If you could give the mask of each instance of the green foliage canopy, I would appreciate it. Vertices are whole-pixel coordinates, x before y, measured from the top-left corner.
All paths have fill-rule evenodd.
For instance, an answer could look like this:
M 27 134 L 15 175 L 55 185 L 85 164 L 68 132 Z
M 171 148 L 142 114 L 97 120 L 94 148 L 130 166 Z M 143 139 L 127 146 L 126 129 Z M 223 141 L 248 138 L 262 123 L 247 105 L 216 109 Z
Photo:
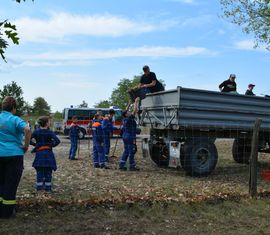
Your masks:
M 51 111 L 50 107 L 47 102 L 43 97 L 38 97 L 34 100 L 33 109 L 34 114 L 39 116 L 44 115 L 49 115 Z
M 17 83 L 13 81 L 12 80 L 11 84 L 8 84 L 3 87 L 3 90 L 0 90 L 0 101 L 2 102 L 3 99 L 7 96 L 13 96 L 17 101 L 17 112 L 16 114 L 20 116 L 23 114 L 25 102 L 23 96 L 23 92 L 21 87 L 17 85 Z
M 113 89 L 112 94 L 110 100 L 111 104 L 112 104 L 115 106 L 117 106 L 122 109 L 125 109 L 129 101 L 129 96 L 127 91 L 132 88 L 137 86 L 138 85 L 140 80 L 140 76 L 134 76 L 134 78 L 132 80 L 124 78 L 125 79 L 121 79 L 117 86 L 117 88 Z
M 233 23 L 242 27 L 244 32 L 248 34 L 253 33 L 255 42 L 254 46 L 257 47 L 262 44 L 265 44 L 266 49 L 270 51 L 270 34 L 269 36 L 270 30 L 270 0 L 237 0 L 239 1 L 231 0 L 220 0 L 221 5 L 224 13 L 223 17 L 229 19 Z

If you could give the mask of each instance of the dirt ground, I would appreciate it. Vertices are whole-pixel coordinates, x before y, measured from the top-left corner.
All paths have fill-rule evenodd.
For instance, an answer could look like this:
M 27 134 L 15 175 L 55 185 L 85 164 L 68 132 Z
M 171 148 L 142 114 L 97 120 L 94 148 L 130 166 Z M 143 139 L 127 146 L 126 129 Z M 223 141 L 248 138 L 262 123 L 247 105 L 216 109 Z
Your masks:
M 232 212 L 234 217 L 239 219 L 238 223 L 245 221 L 247 216 L 260 208 L 254 207 L 254 201 L 249 201 L 248 190 L 249 169 L 248 165 L 241 165 L 234 162 L 231 155 L 232 140 L 222 140 L 216 142 L 219 154 L 219 159 L 216 169 L 210 176 L 202 178 L 194 178 L 186 175 L 183 170 L 159 168 L 149 159 L 142 158 L 141 150 L 139 147 L 136 156 L 137 165 L 141 170 L 137 172 L 123 171 L 118 170 L 118 161 L 123 149 L 122 141 L 118 139 L 115 154 L 119 158 L 110 158 L 110 169 L 106 170 L 93 168 L 91 155 L 92 143 L 91 138 L 80 141 L 80 161 L 68 161 L 69 139 L 61 136 L 61 144 L 54 150 L 57 160 L 58 168 L 53 177 L 53 194 L 35 193 L 35 171 L 32 167 L 33 156 L 30 152 L 25 155 L 25 168 L 21 182 L 19 186 L 17 197 L 18 201 L 18 211 L 16 219 L 3 223 L 0 219 L 0 234 L 34 234 L 38 233 L 51 234 L 156 234 L 205 234 L 228 233 L 224 224 L 229 217 L 228 211 Z M 259 177 L 259 192 L 269 191 L 269 185 Z M 224 215 L 223 222 L 213 216 L 212 211 L 220 210 Z M 266 155 L 260 154 L 264 164 L 268 164 Z M 116 141 L 115 137 L 112 141 L 111 153 Z M 266 208 L 269 202 L 265 200 L 262 207 Z M 241 234 L 249 230 L 237 230 Z M 215 224 L 223 224 L 223 229 Z M 248 207 L 251 212 L 244 212 Z M 242 219 L 238 218 L 243 211 Z M 254 227 L 257 234 L 259 228 Z M 240 211 L 240 207 L 247 208 Z M 263 228 L 262 232 L 269 231 Z M 140 146 L 140 138 L 137 145 Z M 224 206 L 226 202 L 231 204 Z M 269 206 L 266 211 L 270 211 Z M 197 224 L 194 228 L 193 223 Z M 208 223 L 213 225 L 209 227 Z

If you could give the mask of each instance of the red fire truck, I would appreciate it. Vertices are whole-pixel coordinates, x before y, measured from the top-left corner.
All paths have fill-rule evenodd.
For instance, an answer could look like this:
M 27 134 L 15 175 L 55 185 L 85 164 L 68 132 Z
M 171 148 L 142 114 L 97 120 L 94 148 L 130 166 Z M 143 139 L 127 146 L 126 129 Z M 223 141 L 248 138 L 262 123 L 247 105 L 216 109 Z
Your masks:
M 103 116 L 104 116 L 109 113 L 110 108 L 65 108 L 63 111 L 63 127 L 64 135 L 69 135 L 69 132 L 70 126 L 72 122 L 72 117 L 75 116 L 78 118 L 78 124 L 80 127 L 79 139 L 83 139 L 87 133 L 87 129 L 91 123 L 93 119 L 95 114 L 99 111 L 102 112 Z M 113 119 L 114 125 L 115 127 L 120 128 L 122 123 L 122 110 L 118 108 L 112 108 L 115 110 L 114 121 Z M 117 135 L 119 134 L 119 130 L 115 130 L 113 134 Z

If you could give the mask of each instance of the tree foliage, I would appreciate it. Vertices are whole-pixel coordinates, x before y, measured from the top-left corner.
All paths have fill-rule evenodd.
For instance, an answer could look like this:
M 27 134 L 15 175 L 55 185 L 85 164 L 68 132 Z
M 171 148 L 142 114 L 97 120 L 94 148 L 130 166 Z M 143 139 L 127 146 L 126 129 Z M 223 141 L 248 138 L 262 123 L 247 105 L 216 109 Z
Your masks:
M 54 119 L 59 120 L 63 119 L 62 118 L 62 113 L 58 111 L 57 110 L 54 114 Z
M 33 111 L 35 115 L 40 115 L 38 116 L 45 115 L 49 115 L 51 111 L 50 107 L 47 102 L 43 97 L 37 97 L 34 101 L 33 107 Z
M 108 100 L 101 100 L 101 101 L 95 104 L 94 107 L 97 108 L 109 108 L 111 106 L 111 102 Z
M 117 88 L 113 89 L 112 94 L 110 98 L 110 101 L 112 105 L 117 106 L 122 109 L 125 109 L 129 101 L 129 96 L 127 91 L 132 88 L 138 85 L 140 80 L 140 76 L 134 76 L 134 78 L 132 80 L 124 78 L 125 79 L 121 79 L 117 86 Z
M 11 23 L 7 20 L 3 20 L 5 21 L 0 21 L 0 55 L 2 59 L 6 62 L 5 53 L 5 51 L 9 45 L 7 40 L 3 38 L 3 36 L 8 38 L 14 44 L 19 44 L 19 39 L 16 27 L 17 26 Z M 19 3 L 27 0 L 16 0 L 17 3 Z M 33 1 L 35 0 L 31 0 Z
M 3 87 L 3 90 L 0 90 L 0 101 L 2 102 L 3 99 L 7 96 L 13 96 L 17 101 L 17 112 L 16 114 L 20 116 L 23 114 L 25 102 L 23 96 L 23 92 L 21 87 L 17 85 L 17 83 L 13 81 L 12 80 L 11 84 L 8 84 Z
M 270 30 L 270 0 L 237 0 L 239 1 L 231 0 L 220 0 L 221 5 L 224 13 L 224 17 L 228 19 L 233 23 L 238 25 L 242 27 L 244 32 L 248 34 L 253 33 L 254 35 L 255 42 L 254 46 L 257 47 L 262 44 L 265 44 L 266 49 L 270 51 L 270 34 L 269 36 Z
M 83 100 L 81 104 L 80 103 L 79 108 L 87 108 L 88 106 L 88 102 L 87 104 L 85 100 Z

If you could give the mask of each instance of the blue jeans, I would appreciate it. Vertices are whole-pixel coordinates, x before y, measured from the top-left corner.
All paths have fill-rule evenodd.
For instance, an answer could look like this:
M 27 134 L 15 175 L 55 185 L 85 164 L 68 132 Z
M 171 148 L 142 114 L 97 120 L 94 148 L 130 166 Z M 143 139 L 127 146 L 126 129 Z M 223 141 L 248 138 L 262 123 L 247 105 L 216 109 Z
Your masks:
M 128 158 L 129 158 L 129 160 L 130 168 L 134 168 L 136 164 L 135 162 L 133 148 L 134 143 L 134 139 L 132 138 L 125 138 L 123 139 L 124 145 L 124 151 L 121 158 L 119 163 L 119 167 L 122 168 L 124 167 Z
M 103 143 L 95 141 L 93 143 L 93 158 L 94 166 L 105 166 L 105 159 L 104 148 Z
M 105 161 L 109 161 L 108 160 L 110 149 L 110 135 L 105 135 L 104 138 L 104 147 L 105 157 Z
M 76 137 L 71 136 L 70 139 L 70 145 L 71 143 L 69 154 L 69 159 L 74 159 L 76 155 L 77 148 L 78 142 L 78 138 Z
M 37 174 L 36 181 L 36 187 L 37 191 L 45 189 L 43 190 L 47 191 L 51 191 L 52 183 L 51 184 L 52 178 L 52 168 L 48 167 L 37 167 L 36 170 Z

